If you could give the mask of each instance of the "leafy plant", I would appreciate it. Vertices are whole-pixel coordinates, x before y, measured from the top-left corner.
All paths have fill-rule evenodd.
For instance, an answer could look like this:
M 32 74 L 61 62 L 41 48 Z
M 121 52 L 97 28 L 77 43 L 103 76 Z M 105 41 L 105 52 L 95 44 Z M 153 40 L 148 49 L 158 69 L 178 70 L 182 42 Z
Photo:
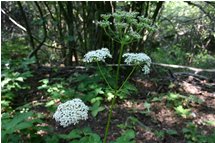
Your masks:
M 16 95 L 15 92 L 16 92 L 23 89 L 27 89 L 30 87 L 24 83 L 29 78 L 33 76 L 31 72 L 28 68 L 25 68 L 32 62 L 27 62 L 23 64 L 21 64 L 24 61 L 22 60 L 18 62 L 20 64 L 19 66 L 15 66 L 14 62 L 5 61 L 3 62 L 2 71 L 1 81 L 2 98 L 1 102 L 2 106 L 2 111 L 9 110 L 10 110 L 11 103 Z
M 28 140 L 26 137 L 28 134 L 33 132 L 32 136 L 35 136 L 35 134 L 38 128 L 35 128 L 34 122 L 35 123 L 39 123 L 42 121 L 39 119 L 34 119 L 32 118 L 34 114 L 33 112 L 25 112 L 23 113 L 17 113 L 11 118 L 9 114 L 7 113 L 3 114 L 2 119 L 2 132 L 1 134 L 2 138 L 2 142 L 15 142 L 19 141 Z
M 189 103 L 194 103 L 201 104 L 205 101 L 193 95 L 189 95 L 185 96 L 177 93 L 170 93 L 172 92 L 168 93 L 167 97 L 166 98 L 170 107 L 171 106 L 177 107 L 181 105 L 188 106 L 189 106 Z
M 152 31 L 156 29 L 151 25 L 150 26 L 151 21 L 143 16 L 138 16 L 139 12 L 128 12 L 119 10 L 115 10 L 117 11 L 111 14 L 101 14 L 102 20 L 97 23 L 104 29 L 104 30 L 107 36 L 108 36 L 113 40 L 120 44 L 118 59 L 118 64 L 115 76 L 114 85 L 111 85 L 111 84 L 107 78 L 103 73 L 101 68 L 99 62 L 102 61 L 104 62 L 107 57 L 111 58 L 112 57 L 108 49 L 107 48 L 103 48 L 99 50 L 88 52 L 84 57 L 84 61 L 89 62 L 96 62 L 97 65 L 100 72 L 101 76 L 108 86 L 108 87 L 113 91 L 108 94 L 112 96 L 111 98 L 112 100 L 105 132 L 105 136 L 103 142 L 106 143 L 106 141 L 109 129 L 112 113 L 116 100 L 117 96 L 118 97 L 122 99 L 124 98 L 122 93 L 135 88 L 129 88 L 125 86 L 128 80 L 137 67 L 142 67 L 140 66 L 144 65 L 142 69 L 144 72 L 144 74 L 148 74 L 150 70 L 149 68 L 151 63 L 151 59 L 146 54 L 142 53 L 136 54 L 138 53 L 128 53 L 123 55 L 124 48 L 129 44 L 133 42 L 137 41 L 141 39 L 141 33 L 143 30 Z M 129 64 L 133 64 L 134 66 L 131 71 L 127 76 L 122 83 L 122 85 L 119 81 L 120 69 L 120 65 L 122 58 L 122 57 L 126 58 L 125 63 Z M 113 18 L 113 22 L 109 20 Z
M 162 140 L 163 140 L 163 139 L 165 135 L 165 131 L 160 130 L 162 131 L 157 131 L 157 130 L 153 133 L 155 133 L 155 136 Z
M 163 140 L 166 135 L 172 135 L 170 136 L 176 135 L 179 133 L 175 130 L 169 129 L 167 130 L 155 130 L 154 132 L 156 137 L 157 137 L 162 140 Z
M 183 99 L 187 97 L 184 96 L 176 93 L 170 93 L 166 96 L 168 97 L 166 98 L 169 104 L 175 106 L 176 107 L 183 104 Z
M 135 132 L 133 130 L 129 129 L 130 130 L 126 130 L 121 136 L 116 139 L 116 141 L 112 142 L 109 143 L 135 143 L 134 139 L 135 137 Z
M 143 105 L 146 110 L 140 112 L 143 114 L 148 115 L 151 113 L 150 107 L 151 109 L 151 104 L 149 102 L 145 101 L 144 105 Z
M 181 106 L 178 106 L 174 108 L 177 114 L 178 114 L 184 118 L 188 118 L 186 117 L 190 116 L 191 112 L 191 110 L 189 109 L 182 108 L 184 107 L 180 105 Z
M 101 102 L 99 101 L 95 101 L 97 102 L 94 102 L 92 107 L 90 108 L 92 116 L 95 117 L 96 117 L 98 113 L 104 110 L 106 108 L 103 106 L 101 106 Z
M 181 45 L 173 45 L 172 47 L 164 48 L 157 48 L 155 52 L 151 53 L 151 56 L 154 61 L 168 64 L 178 64 L 185 65 L 186 62 L 187 64 L 186 56 L 186 52 L 179 46 Z
M 213 143 L 215 138 L 215 131 L 213 134 L 209 135 L 205 135 L 198 131 L 198 129 L 196 125 L 192 123 L 188 123 L 186 127 L 182 129 L 183 132 L 186 139 L 187 139 L 188 143 Z
M 48 79 L 44 79 L 39 81 L 43 84 L 37 88 L 40 90 L 45 89 L 53 99 L 57 99 L 61 97 L 61 98 L 64 96 L 62 96 L 65 92 L 65 87 L 63 87 L 67 84 L 64 82 L 63 83 L 63 79 L 58 80 L 59 83 L 50 84 L 50 82 Z
M 63 134 L 58 135 L 58 138 L 65 139 L 63 140 L 70 141 L 70 143 L 102 143 L 99 135 L 95 133 L 93 133 L 91 129 L 86 127 L 87 128 L 79 129 L 75 129 L 73 130 L 68 134 L 67 135 Z
M 204 68 L 210 68 L 215 66 L 215 57 L 214 55 L 210 55 L 207 50 L 203 50 L 205 51 L 199 53 L 199 54 L 194 55 L 193 60 L 193 64 L 195 67 Z

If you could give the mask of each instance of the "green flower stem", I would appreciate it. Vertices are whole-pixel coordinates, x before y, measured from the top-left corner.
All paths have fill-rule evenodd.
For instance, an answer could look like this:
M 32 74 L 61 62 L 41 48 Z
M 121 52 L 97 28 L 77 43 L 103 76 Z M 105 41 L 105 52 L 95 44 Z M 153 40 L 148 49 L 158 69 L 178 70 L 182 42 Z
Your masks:
M 117 95 L 118 89 L 117 91 L 118 86 L 119 72 L 121 60 L 123 51 L 124 43 L 125 42 L 121 42 L 120 52 L 118 60 L 117 73 L 116 75 L 116 79 L 115 83 L 116 81 L 115 88 L 115 93 L 114 97 L 112 101 L 110 110 L 108 114 L 108 119 L 105 131 L 105 135 L 104 138 L 103 143 L 106 143 L 107 138 L 110 125 L 112 114 L 112 113 L 115 103 L 117 97 L 116 93 Z
M 107 35 L 108 36 L 113 40 L 119 43 L 121 42 L 117 40 L 118 39 L 113 38 L 115 34 L 116 33 L 112 32 L 111 28 L 107 29 L 110 31 L 110 34 L 108 33 L 106 29 L 105 27 L 104 30 Z M 110 35 L 111 34 L 112 34 L 112 36 Z
M 105 135 L 103 141 L 103 143 L 106 143 L 107 138 L 110 125 L 111 117 L 112 117 L 112 113 L 115 103 L 116 99 L 116 95 L 114 95 L 114 97 L 112 101 L 110 110 L 108 114 L 108 120 L 105 131 Z
M 115 83 L 116 81 L 115 88 L 115 92 L 117 90 L 118 86 L 119 73 L 120 69 L 120 65 L 123 51 L 124 43 L 123 41 L 121 44 L 119 58 L 118 59 L 118 63 L 116 76 L 116 80 Z
M 113 89 L 110 85 L 103 73 L 101 69 L 98 61 L 96 61 L 97 65 L 99 69 L 100 73 L 108 86 L 110 89 Z
M 119 92 L 121 90 L 130 77 L 135 70 L 137 66 L 136 64 L 134 68 L 133 66 L 133 68 L 129 75 L 128 75 L 126 79 L 118 90 Z

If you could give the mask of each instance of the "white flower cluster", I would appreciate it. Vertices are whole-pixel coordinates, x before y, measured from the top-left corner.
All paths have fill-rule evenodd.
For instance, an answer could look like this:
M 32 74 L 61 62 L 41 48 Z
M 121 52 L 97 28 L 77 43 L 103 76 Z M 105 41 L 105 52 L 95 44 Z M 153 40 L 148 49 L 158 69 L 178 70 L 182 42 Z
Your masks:
M 122 57 L 125 57 L 125 61 L 124 62 L 130 65 L 131 64 L 139 65 L 144 64 L 145 64 L 143 68 L 142 67 L 142 71 L 144 71 L 144 74 L 148 74 L 150 72 L 151 58 L 144 53 L 127 53 L 122 55 L 124 56 Z
M 75 98 L 75 99 L 68 101 L 59 105 L 56 112 L 54 113 L 53 117 L 56 121 L 60 123 L 61 126 L 66 127 L 72 124 L 76 125 L 75 124 L 79 123 L 79 120 L 84 120 L 88 119 L 88 113 L 89 107 L 84 104 L 81 99 Z
M 104 62 L 106 57 L 112 58 L 112 57 L 109 50 L 107 48 L 103 48 L 98 50 L 88 52 L 88 53 L 84 55 L 84 57 L 83 61 L 86 62 L 90 63 L 91 62 L 98 61 L 102 61 Z

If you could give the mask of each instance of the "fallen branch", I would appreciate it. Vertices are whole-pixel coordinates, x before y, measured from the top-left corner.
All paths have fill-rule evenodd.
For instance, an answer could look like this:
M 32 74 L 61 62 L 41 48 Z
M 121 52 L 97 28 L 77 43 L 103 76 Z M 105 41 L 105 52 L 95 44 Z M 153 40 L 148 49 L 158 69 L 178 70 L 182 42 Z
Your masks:
M 187 69 L 195 72 L 195 74 L 199 73 L 200 72 L 215 72 L 215 69 L 204 69 L 192 67 L 179 65 L 170 64 L 156 63 L 151 63 L 154 65 L 159 66 L 172 68 L 176 68 Z M 126 66 L 124 67 L 129 66 L 133 66 L 135 65 L 121 64 L 119 65 L 122 66 Z M 118 64 L 107 64 L 107 66 L 118 66 Z
M 192 67 L 179 65 L 168 64 L 156 63 L 151 63 L 154 65 L 163 66 L 163 67 L 178 68 L 187 69 L 195 72 L 195 74 L 199 73 L 200 72 L 215 72 L 215 69 L 204 69 Z
M 196 75 L 197 73 L 204 72 L 210 72 L 215 73 L 215 69 L 204 69 L 192 67 L 179 65 L 170 64 L 156 63 L 152 63 L 152 65 L 160 66 L 164 67 L 175 68 L 187 69 L 195 72 L 194 74 Z M 106 66 L 110 67 L 114 67 L 119 65 L 117 64 L 106 64 Z M 124 64 L 120 64 L 120 66 L 128 67 L 135 66 L 131 64 L 132 65 Z M 76 67 L 87 68 L 83 65 L 79 65 L 81 66 L 75 66 Z M 88 66 L 88 68 L 95 68 L 95 66 Z M 74 66 L 72 67 L 74 68 Z M 69 66 L 68 67 L 69 69 Z

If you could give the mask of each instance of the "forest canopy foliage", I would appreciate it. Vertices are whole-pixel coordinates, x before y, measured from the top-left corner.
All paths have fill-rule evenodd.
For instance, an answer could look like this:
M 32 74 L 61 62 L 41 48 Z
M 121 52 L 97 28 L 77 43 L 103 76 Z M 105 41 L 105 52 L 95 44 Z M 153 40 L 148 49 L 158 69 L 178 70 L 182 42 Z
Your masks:
M 138 41 L 127 47 L 127 50 L 133 52 L 144 51 L 151 55 L 155 62 L 171 63 L 172 61 L 176 64 L 190 65 L 207 68 L 206 63 L 210 63 L 210 66 L 214 64 L 213 60 L 214 48 L 214 29 L 215 25 L 214 18 L 214 2 L 2 2 L 2 50 L 3 54 L 2 58 L 15 58 L 36 57 L 37 63 L 42 64 L 60 65 L 61 64 L 68 65 L 77 64 L 83 55 L 88 51 L 98 49 L 102 47 L 108 47 L 115 56 L 118 52 L 116 47 L 119 46 L 116 42 L 111 40 L 97 24 L 101 19 L 100 14 L 112 13 L 116 9 L 120 9 L 130 11 L 135 11 L 147 18 L 151 19 L 151 24 L 158 29 L 150 33 L 146 30 L 142 32 L 143 39 Z M 16 51 L 22 51 L 18 56 Z M 13 46 L 14 43 L 20 45 Z M 182 56 L 184 58 L 176 59 Z M 169 57 L 169 59 L 162 57 Z M 173 58 L 177 60 L 172 60 Z

